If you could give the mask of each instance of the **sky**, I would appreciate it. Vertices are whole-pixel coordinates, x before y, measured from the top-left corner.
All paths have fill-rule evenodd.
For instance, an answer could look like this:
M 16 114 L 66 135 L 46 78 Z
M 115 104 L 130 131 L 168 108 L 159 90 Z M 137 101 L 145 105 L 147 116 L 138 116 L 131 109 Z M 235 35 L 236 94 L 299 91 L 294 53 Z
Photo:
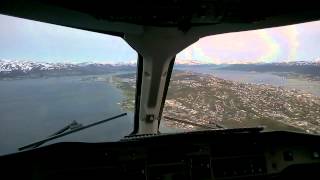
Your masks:
M 112 63 L 135 62 L 137 58 L 137 53 L 122 39 L 118 37 L 76 29 L 44 23 L 4 15 L 0 15 L 0 59 L 19 60 L 27 60 L 45 62 L 91 62 Z M 221 64 L 230 63 L 249 63 L 272 62 L 309 61 L 313 61 L 320 60 L 320 21 L 312 22 L 281 27 L 217 35 L 202 38 L 198 41 L 181 52 L 177 56 L 177 62 L 182 63 L 188 63 L 192 62 Z

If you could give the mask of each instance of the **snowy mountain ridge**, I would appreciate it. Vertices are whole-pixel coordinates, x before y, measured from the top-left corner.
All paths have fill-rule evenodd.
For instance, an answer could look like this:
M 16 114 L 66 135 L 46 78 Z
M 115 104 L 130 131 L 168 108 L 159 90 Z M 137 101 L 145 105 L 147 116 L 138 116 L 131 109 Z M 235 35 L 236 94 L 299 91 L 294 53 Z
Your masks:
M 38 71 L 42 71 L 63 70 L 71 70 L 76 68 L 95 67 L 106 68 L 124 66 L 133 66 L 137 65 L 133 62 L 123 63 L 113 63 L 115 64 L 103 63 L 88 62 L 80 63 L 60 63 L 40 62 L 28 61 L 8 60 L 0 60 L 0 72 L 7 72 L 7 73 L 15 71 L 20 71 L 24 73 L 26 73 L 37 70 Z

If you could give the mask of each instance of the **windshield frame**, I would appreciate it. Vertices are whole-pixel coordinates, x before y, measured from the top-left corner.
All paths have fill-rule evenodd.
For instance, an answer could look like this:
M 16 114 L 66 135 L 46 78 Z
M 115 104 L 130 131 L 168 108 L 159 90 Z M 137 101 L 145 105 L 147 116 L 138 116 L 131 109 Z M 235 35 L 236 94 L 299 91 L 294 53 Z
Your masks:
M 167 95 L 167 94 L 169 87 L 171 79 L 171 77 L 175 61 L 176 57 L 175 55 L 170 62 L 169 66 L 168 67 L 166 80 L 163 94 L 163 98 L 162 98 L 160 110 L 159 115 L 158 128 L 158 132 L 160 132 L 159 130 L 162 117 L 163 110 L 164 108 Z
M 137 52 L 138 54 L 137 64 L 136 79 L 135 101 L 134 110 L 134 124 L 133 131 L 129 134 L 131 135 L 135 134 L 138 132 L 139 126 L 139 119 L 140 107 L 141 89 L 142 82 L 143 70 L 143 56 Z

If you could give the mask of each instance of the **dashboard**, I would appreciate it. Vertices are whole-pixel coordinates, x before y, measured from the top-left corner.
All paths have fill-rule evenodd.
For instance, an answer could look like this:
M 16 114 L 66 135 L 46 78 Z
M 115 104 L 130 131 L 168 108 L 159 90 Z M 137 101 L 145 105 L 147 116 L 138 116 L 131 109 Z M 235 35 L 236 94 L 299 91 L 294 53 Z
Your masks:
M 1 178 L 46 179 L 141 179 L 160 180 L 164 179 L 173 180 L 188 179 L 192 180 L 213 179 L 320 179 L 320 172 L 320 136 L 311 135 L 288 132 L 258 132 L 252 131 L 211 130 L 185 133 L 154 135 L 145 135 L 129 137 L 118 142 L 96 143 L 86 143 L 66 142 L 54 144 L 31 150 L 0 157 Z

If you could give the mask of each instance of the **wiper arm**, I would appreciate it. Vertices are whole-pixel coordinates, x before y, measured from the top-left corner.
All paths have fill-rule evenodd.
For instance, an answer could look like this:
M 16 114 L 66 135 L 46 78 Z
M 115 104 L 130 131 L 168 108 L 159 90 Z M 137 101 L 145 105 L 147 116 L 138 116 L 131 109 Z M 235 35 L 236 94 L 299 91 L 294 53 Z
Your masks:
M 45 139 L 30 144 L 19 148 L 17 149 L 20 151 L 27 149 L 32 149 L 38 147 L 43 144 L 49 141 L 65 136 L 69 134 L 77 132 L 94 126 L 110 121 L 121 117 L 127 115 L 127 113 L 123 113 L 106 119 L 84 126 L 74 121 L 70 124 L 58 131 L 51 135 Z
M 77 123 L 79 122 L 74 121 L 73 122 L 56 132 L 49 136 L 48 137 L 48 138 L 56 136 L 65 132 L 69 130 L 75 130 L 83 126 L 82 125 L 82 124 Z M 38 147 L 45 143 L 47 141 L 38 141 L 40 142 L 36 142 L 26 146 L 19 148 L 20 151 L 27 148 L 31 148 L 30 149 Z
M 213 129 L 217 132 L 220 131 L 220 132 L 229 133 L 242 133 L 246 132 L 251 133 L 256 133 L 260 132 L 264 130 L 264 127 L 262 126 L 257 127 L 239 128 L 227 128 L 223 126 L 220 124 L 214 123 L 214 126 L 207 124 L 200 124 L 192 122 L 185 120 L 175 118 L 166 116 L 164 116 L 165 119 L 171 121 L 177 122 L 180 123 L 187 124 L 198 127 L 210 130 Z
M 225 127 L 219 124 L 215 123 L 214 126 L 206 124 L 200 124 L 193 122 L 192 122 L 185 120 L 175 118 L 167 116 L 162 116 L 167 120 L 172 121 L 180 123 L 187 124 L 198 127 L 206 129 L 215 129 L 219 128 L 222 129 L 226 129 Z

